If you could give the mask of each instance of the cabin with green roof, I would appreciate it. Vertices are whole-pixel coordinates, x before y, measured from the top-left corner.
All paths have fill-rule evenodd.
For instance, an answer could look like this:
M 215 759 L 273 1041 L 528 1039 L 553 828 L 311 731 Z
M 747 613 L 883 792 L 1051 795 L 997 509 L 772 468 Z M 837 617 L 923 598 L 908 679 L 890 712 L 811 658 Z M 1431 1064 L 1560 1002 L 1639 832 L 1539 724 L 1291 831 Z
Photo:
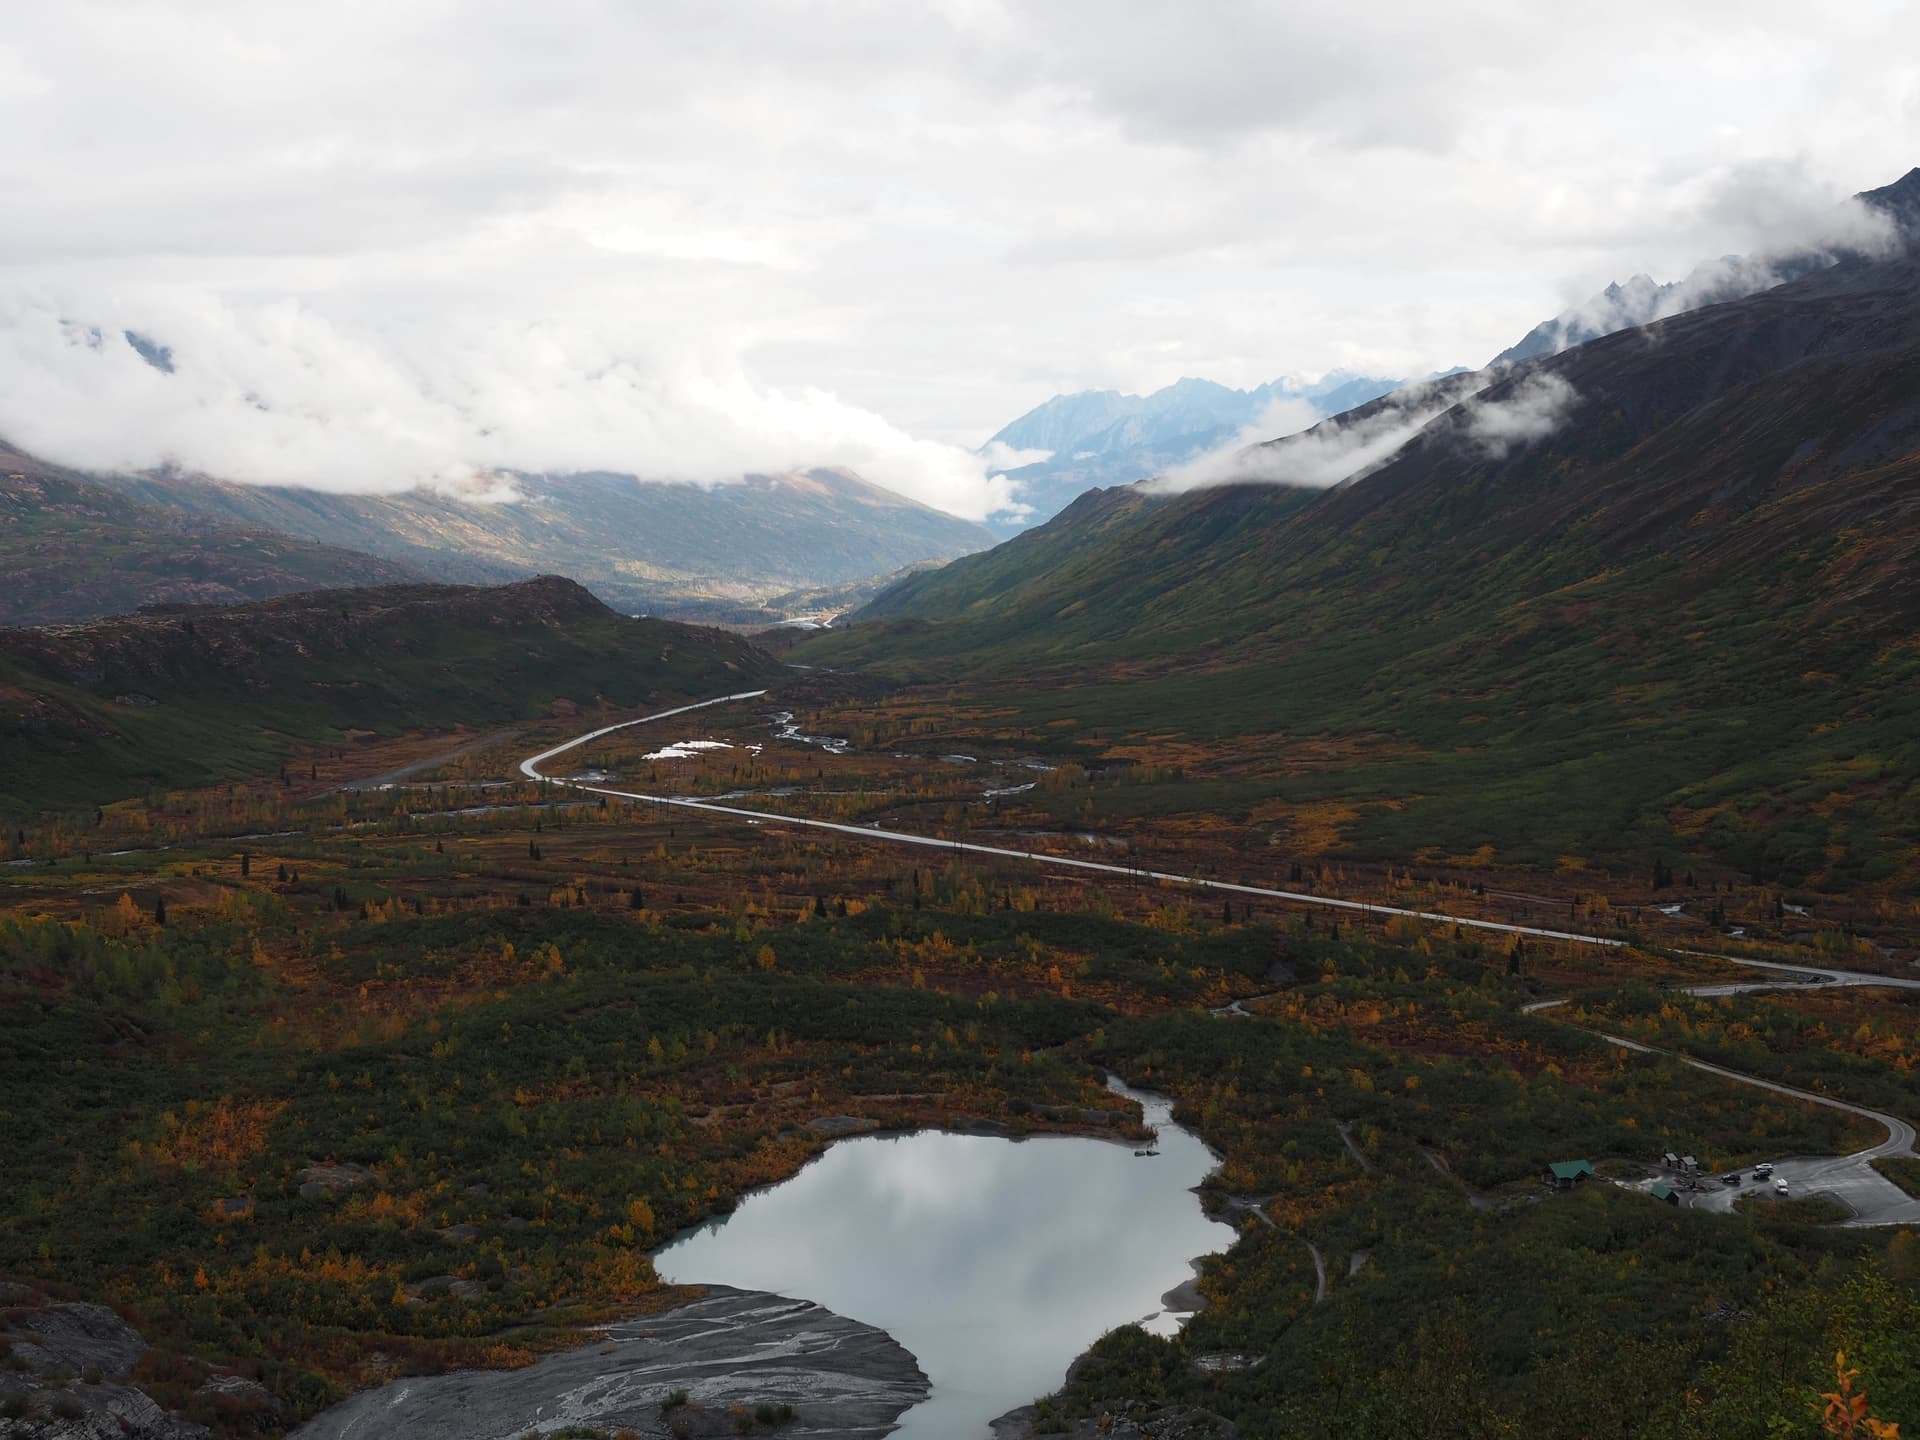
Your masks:
M 1649 1188 L 1649 1194 L 1655 1199 L 1671 1205 L 1677 1206 L 1679 1202 L 1679 1197 L 1672 1187 L 1662 1181 Z
M 1547 1176 L 1548 1184 L 1556 1191 L 1567 1191 L 1595 1175 L 1595 1169 L 1590 1161 L 1582 1159 L 1551 1163 Z

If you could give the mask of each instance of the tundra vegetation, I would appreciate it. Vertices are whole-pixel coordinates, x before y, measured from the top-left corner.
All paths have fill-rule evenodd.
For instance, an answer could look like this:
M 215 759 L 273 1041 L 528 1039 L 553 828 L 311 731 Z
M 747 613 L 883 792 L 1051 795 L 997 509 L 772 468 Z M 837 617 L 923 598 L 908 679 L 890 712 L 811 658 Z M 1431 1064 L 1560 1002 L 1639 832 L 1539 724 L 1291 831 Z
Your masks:
M 162 1401 L 214 1427 L 240 1425 L 200 1388 L 219 1369 L 260 1379 L 288 1426 L 351 1389 L 397 1373 L 526 1362 L 602 1317 L 672 1303 L 647 1259 L 653 1245 L 796 1169 L 828 1142 L 808 1121 L 851 1114 L 887 1127 L 1005 1125 L 1011 1133 L 1129 1133 L 1136 1117 L 1102 1083 L 1107 1071 L 1166 1093 L 1224 1160 L 1200 1201 L 1241 1224 L 1234 1247 L 1202 1266 L 1205 1310 L 1171 1341 L 1126 1328 L 1101 1340 L 1035 1424 L 1187 1405 L 1233 1420 L 1245 1435 L 1751 1435 L 1758 1415 L 1814 1435 L 1842 1348 L 1875 1417 L 1920 1414 L 1920 1252 L 1907 1234 L 1832 1228 L 1821 1213 L 1694 1214 L 1601 1181 L 1548 1197 L 1540 1173 L 1570 1156 L 1629 1177 L 1670 1149 L 1730 1168 L 1785 1154 L 1846 1152 L 1880 1138 L 1868 1123 L 1608 1045 L 1595 1026 L 1885 1109 L 1912 1113 L 1913 1009 L 1868 992 L 1695 999 L 1658 986 L 1723 977 L 1727 967 L 1680 950 L 1690 922 L 1655 910 L 1654 868 L 1561 867 L 1523 883 L 1488 866 L 1375 867 L 1296 847 L 1248 857 L 1203 830 L 1131 837 L 1214 873 L 1494 916 L 1509 885 L 1540 913 L 1639 941 L 1613 950 L 1238 900 L 1113 875 L 1091 876 L 650 807 L 525 782 L 508 762 L 544 743 L 540 723 L 511 742 L 428 765 L 395 790 L 338 791 L 341 781 L 435 749 L 421 740 L 316 746 L 252 781 L 145 796 L 18 825 L 0 881 L 0 1123 L 11 1138 L 0 1202 L 0 1273 L 40 1297 L 105 1300 L 154 1343 L 135 1378 Z M 617 735 L 564 761 L 615 770 L 624 789 L 754 794 L 753 805 L 930 828 L 1022 833 L 1035 852 L 1090 853 L 1050 811 L 1062 797 L 1128 786 L 1055 759 L 1016 795 L 984 798 L 1012 751 L 947 759 L 939 715 L 893 749 L 834 755 L 775 740 L 753 707 Z M 1717 903 L 1756 910 L 1755 953 L 1810 953 L 1756 888 L 1735 885 Z M 678 760 L 644 757 L 696 732 L 731 744 Z M 1193 1357 L 1226 1350 L 1262 1357 L 1246 1369 L 1202 1370 Z M 1330 1294 L 1317 1304 L 1310 1243 L 1329 1259 Z M 1860 920 L 1896 931 L 1904 917 L 1868 905 Z

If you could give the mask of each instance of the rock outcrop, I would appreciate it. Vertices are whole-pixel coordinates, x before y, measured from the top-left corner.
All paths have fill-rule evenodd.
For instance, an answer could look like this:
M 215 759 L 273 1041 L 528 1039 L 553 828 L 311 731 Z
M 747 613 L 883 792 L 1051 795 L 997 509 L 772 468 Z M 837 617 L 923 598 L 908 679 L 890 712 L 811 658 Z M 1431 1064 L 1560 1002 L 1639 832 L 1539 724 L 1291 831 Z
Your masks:
M 609 1325 L 602 1343 L 555 1354 L 519 1371 L 470 1371 L 399 1381 L 354 1396 L 295 1431 L 296 1440 L 369 1440 L 403 1436 L 410 1440 L 515 1440 L 526 1433 L 577 1425 L 630 1431 L 649 1440 L 699 1433 L 709 1421 L 732 1434 L 736 1413 L 750 1418 L 757 1407 L 792 1407 L 797 1432 L 827 1440 L 882 1440 L 905 1410 L 927 1397 L 930 1385 L 911 1354 L 884 1332 L 803 1301 L 711 1285 L 701 1297 L 672 1311 Z M 663 1411 L 662 1403 L 683 1393 L 685 1400 Z
M 0 1440 L 199 1440 L 208 1433 L 201 1427 L 179 1421 L 128 1380 L 147 1346 L 140 1334 L 106 1306 L 83 1303 L 48 1303 L 23 1287 L 5 1287 L 0 1297 L 10 1303 L 1 1337 L 11 1369 L 0 1381 Z

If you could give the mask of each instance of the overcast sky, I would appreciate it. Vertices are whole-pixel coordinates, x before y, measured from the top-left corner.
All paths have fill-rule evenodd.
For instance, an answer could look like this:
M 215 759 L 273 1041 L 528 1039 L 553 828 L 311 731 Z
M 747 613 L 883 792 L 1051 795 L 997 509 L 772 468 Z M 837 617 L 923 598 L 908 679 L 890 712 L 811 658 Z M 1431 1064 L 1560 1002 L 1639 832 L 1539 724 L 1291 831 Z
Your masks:
M 718 0 L 109 4 L 11 5 L 0 50 L 0 438 L 95 468 L 177 462 L 237 479 L 380 489 L 523 469 L 601 468 L 700 480 L 809 463 L 842 463 L 942 507 L 977 517 L 1015 497 L 969 449 L 1049 394 L 1092 386 L 1144 391 L 1190 374 L 1242 385 L 1339 367 L 1396 375 L 1481 362 L 1570 301 L 1639 270 L 1670 280 L 1707 255 L 1756 249 L 1816 226 L 1844 194 L 1889 182 L 1920 161 L 1920 29 L 1908 4 L 1610 3 L 1135 4 L 1112 0 L 726 4 Z M 173 346 L 177 373 L 161 375 L 116 341 L 128 327 Z

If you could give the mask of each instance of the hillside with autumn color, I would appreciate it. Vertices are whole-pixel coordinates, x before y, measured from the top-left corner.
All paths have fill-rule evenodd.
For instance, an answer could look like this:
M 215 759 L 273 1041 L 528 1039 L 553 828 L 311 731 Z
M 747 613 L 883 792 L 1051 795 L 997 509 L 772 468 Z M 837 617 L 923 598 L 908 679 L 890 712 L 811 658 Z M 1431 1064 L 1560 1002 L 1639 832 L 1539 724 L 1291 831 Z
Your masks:
M 1082 759 L 1166 757 L 1194 783 L 1153 803 L 1244 817 L 1267 804 L 1338 806 L 1341 853 L 1358 858 L 1464 855 L 1486 847 L 1512 863 L 1553 865 L 1561 855 L 1648 864 L 1661 852 L 1734 868 L 1755 880 L 1842 890 L 1920 882 L 1912 786 L 1920 774 L 1920 583 L 1920 263 L 1855 261 L 1763 294 L 1594 341 L 1554 357 L 1386 399 L 1235 458 L 1237 470 L 1274 478 L 1173 494 L 1143 486 L 1088 495 L 1047 526 L 889 590 L 845 629 L 809 642 L 810 662 L 873 667 L 911 685 L 964 686 L 999 729 L 1078 737 Z M 1282 483 L 1329 451 L 1402 430 L 1406 440 L 1364 474 L 1326 491 Z

